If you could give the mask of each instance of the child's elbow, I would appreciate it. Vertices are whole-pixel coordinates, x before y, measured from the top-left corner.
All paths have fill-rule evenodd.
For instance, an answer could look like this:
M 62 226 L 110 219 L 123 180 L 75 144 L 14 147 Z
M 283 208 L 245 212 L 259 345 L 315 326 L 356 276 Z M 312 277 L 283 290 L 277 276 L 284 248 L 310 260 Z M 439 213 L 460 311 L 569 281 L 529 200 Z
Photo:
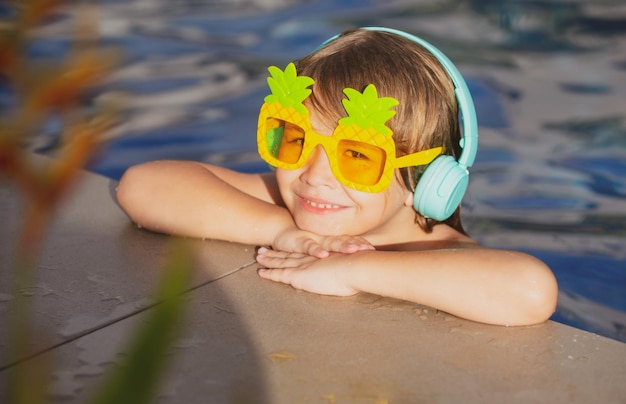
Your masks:
M 119 205 L 125 210 L 128 205 L 132 199 L 132 185 L 131 172 L 134 168 L 132 167 L 127 169 L 120 179 L 120 180 L 116 188 L 116 198 Z
M 532 262 L 528 263 L 524 270 L 525 274 L 524 281 L 520 284 L 524 285 L 522 304 L 522 320 L 520 325 L 528 325 L 540 323 L 549 319 L 556 310 L 558 295 L 558 287 L 556 279 L 550 269 L 542 262 L 536 259 L 532 258 Z
M 142 177 L 143 177 L 141 164 L 140 166 L 135 166 L 128 168 L 121 178 L 116 189 L 116 197 L 117 201 L 120 206 L 132 220 L 136 222 L 139 219 L 138 216 L 142 210 L 141 207 L 145 198 L 142 198 Z

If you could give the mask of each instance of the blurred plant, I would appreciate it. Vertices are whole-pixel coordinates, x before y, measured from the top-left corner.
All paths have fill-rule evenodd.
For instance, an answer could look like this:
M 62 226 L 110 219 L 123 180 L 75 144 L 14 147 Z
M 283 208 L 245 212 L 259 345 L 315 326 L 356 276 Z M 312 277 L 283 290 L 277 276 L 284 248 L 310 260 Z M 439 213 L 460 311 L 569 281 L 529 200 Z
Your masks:
M 126 359 L 124 365 L 108 375 L 100 387 L 93 401 L 96 404 L 124 404 L 151 403 L 161 375 L 165 369 L 171 344 L 177 335 L 177 320 L 181 317 L 183 310 L 183 302 L 180 295 L 188 286 L 190 270 L 192 266 L 191 253 L 187 250 L 186 243 L 175 248 L 166 267 L 158 289 L 156 295 L 160 302 L 153 307 L 147 320 L 130 342 Z
M 106 106 L 100 110 L 92 111 L 81 107 L 81 98 L 87 90 L 103 79 L 116 63 L 116 52 L 99 49 L 96 45 L 97 39 L 95 9 L 84 2 L 79 3 L 69 0 L 16 0 L 1 7 L 0 12 L 9 17 L 0 21 L 0 86 L 6 87 L 11 99 L 10 105 L 0 111 L 0 177 L 11 181 L 24 197 L 25 207 L 16 243 L 13 277 L 14 289 L 34 283 L 38 258 L 47 225 L 68 191 L 75 182 L 81 170 L 96 153 L 104 138 L 105 133 L 115 121 L 115 108 Z M 156 385 L 157 371 L 145 372 L 146 368 L 155 369 L 173 337 L 174 321 L 180 311 L 180 305 L 174 297 L 182 292 L 189 269 L 188 254 L 176 255 L 164 277 L 166 284 L 156 298 L 168 302 L 155 306 L 152 318 L 139 333 L 128 357 L 133 358 L 120 375 L 111 376 L 106 389 L 107 395 L 95 400 L 100 403 L 109 402 L 119 403 L 125 389 L 134 384 L 142 393 L 134 396 L 133 403 L 146 402 Z M 29 299 L 16 299 L 9 310 L 8 339 L 8 364 L 21 364 L 9 368 L 8 400 L 12 403 L 45 402 L 45 387 L 52 368 L 35 368 L 22 360 L 27 357 L 29 344 L 32 335 Z M 63 61 L 38 60 L 29 54 L 29 48 L 39 26 L 62 7 L 71 7 L 76 13 L 73 46 Z M 61 120 L 60 151 L 54 159 L 34 158 L 28 147 L 48 119 Z M 145 374 L 138 378 L 140 367 Z
M 105 378 L 88 402 L 96 404 L 133 404 L 152 403 L 168 361 L 170 348 L 178 335 L 180 319 L 184 313 L 183 293 L 188 290 L 192 264 L 192 254 L 185 240 L 177 240 L 178 244 L 174 246 L 154 296 L 156 302 L 151 306 L 146 319 L 123 351 L 125 355 L 124 363 L 119 367 L 112 369 Z M 55 368 L 50 361 L 40 360 L 36 362 L 22 361 L 18 359 L 9 370 L 9 382 L 7 398 L 9 403 L 30 404 L 49 402 L 46 397 L 49 378 Z M 22 318 L 20 323 L 13 322 L 12 326 L 17 326 L 13 331 L 15 335 L 24 341 L 28 340 L 29 332 L 25 327 L 27 318 Z M 14 348 L 21 342 L 13 340 L 9 348 Z M 27 310 L 20 310 L 21 313 L 28 314 Z M 21 344 L 24 349 L 28 346 Z
M 0 116 L 0 173 L 14 182 L 25 195 L 28 204 L 20 237 L 17 244 L 23 251 L 18 251 L 18 257 L 26 258 L 31 254 L 23 254 L 37 249 L 41 241 L 42 231 L 50 216 L 72 184 L 80 170 L 95 153 L 105 131 L 112 125 L 114 118 L 112 111 L 98 111 L 92 114 L 78 113 L 79 98 L 85 90 L 102 79 L 115 63 L 113 52 L 98 52 L 93 44 L 96 39 L 94 17 L 90 18 L 86 10 L 76 28 L 76 48 L 71 50 L 65 60 L 57 63 L 27 57 L 29 43 L 36 25 L 69 0 L 27 0 L 14 3 L 14 21 L 3 21 L 0 30 L 0 78 L 15 101 Z M 62 120 L 61 151 L 59 158 L 45 163 L 33 161 L 28 146 L 45 121 L 55 116 Z

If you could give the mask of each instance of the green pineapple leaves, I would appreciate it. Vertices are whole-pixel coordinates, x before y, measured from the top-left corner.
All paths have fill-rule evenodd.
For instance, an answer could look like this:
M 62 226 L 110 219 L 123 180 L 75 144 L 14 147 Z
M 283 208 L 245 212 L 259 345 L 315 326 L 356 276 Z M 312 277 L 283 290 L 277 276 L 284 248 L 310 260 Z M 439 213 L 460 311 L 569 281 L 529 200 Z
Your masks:
M 373 128 L 383 135 L 391 136 L 393 134 L 390 128 L 386 127 L 386 122 L 396 114 L 396 111 L 389 109 L 399 104 L 395 98 L 389 97 L 378 97 L 377 89 L 373 84 L 369 84 L 362 93 L 352 88 L 345 88 L 344 93 L 348 98 L 343 99 L 342 102 L 348 116 L 339 120 L 339 124 L 347 126 L 354 125 L 366 130 L 370 128 Z
M 311 94 L 312 90 L 308 88 L 314 83 L 313 79 L 307 76 L 298 76 L 296 70 L 294 63 L 289 63 L 284 71 L 275 66 L 268 67 L 271 76 L 267 80 L 269 86 L 272 93 L 264 98 L 266 103 L 279 103 L 287 108 L 291 107 L 304 115 L 308 112 L 303 103 L 304 100 Z
M 400 103 L 393 97 L 378 97 L 377 89 L 373 84 L 369 84 L 362 93 L 352 88 L 345 88 L 343 91 L 347 98 L 343 99 L 342 103 L 348 115 L 338 121 L 339 125 L 350 126 L 354 125 L 366 130 L 372 128 L 384 135 L 391 136 L 393 131 L 385 123 L 397 113 L 392 108 Z M 315 83 L 313 79 L 307 76 L 298 76 L 295 65 L 289 62 L 284 71 L 274 65 L 268 68 L 270 75 L 267 80 L 271 94 L 265 97 L 265 103 L 280 103 L 283 107 L 292 108 L 303 114 L 308 114 L 307 110 L 303 103 L 312 92 L 309 87 Z

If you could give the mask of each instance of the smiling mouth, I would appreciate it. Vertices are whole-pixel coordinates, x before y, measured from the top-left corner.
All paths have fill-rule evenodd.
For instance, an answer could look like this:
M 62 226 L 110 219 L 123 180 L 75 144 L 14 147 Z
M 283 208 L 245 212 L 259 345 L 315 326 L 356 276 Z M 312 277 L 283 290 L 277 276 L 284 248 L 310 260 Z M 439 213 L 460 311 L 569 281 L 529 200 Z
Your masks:
M 342 206 L 333 204 L 315 202 L 307 199 L 304 199 L 304 200 L 306 204 L 318 209 L 338 209 L 342 208 Z

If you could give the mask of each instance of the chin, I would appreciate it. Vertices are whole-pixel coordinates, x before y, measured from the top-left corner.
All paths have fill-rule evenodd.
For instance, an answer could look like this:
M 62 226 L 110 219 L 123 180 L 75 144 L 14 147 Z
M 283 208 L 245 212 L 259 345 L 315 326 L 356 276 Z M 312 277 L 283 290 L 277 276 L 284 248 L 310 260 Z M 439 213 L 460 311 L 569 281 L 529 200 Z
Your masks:
M 344 228 L 331 223 L 327 223 L 324 221 L 318 220 L 313 222 L 307 221 L 296 221 L 296 226 L 301 230 L 310 232 L 322 236 L 335 236 L 346 235 L 346 232 Z

